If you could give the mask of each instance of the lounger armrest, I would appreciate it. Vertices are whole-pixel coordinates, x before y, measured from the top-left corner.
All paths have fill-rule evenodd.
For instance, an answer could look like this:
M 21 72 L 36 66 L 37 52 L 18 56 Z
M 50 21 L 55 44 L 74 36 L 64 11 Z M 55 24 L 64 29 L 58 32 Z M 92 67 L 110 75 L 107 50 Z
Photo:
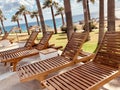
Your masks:
M 48 48 L 49 47 L 50 48 L 56 45 L 54 44 L 49 44 Z
M 60 49 L 64 47 L 62 46 L 53 46 L 52 48 L 56 49 Z
M 95 53 L 93 53 L 87 52 L 82 50 L 80 53 L 81 54 L 86 55 L 90 55 Z
M 78 63 L 79 62 L 84 62 L 84 63 L 89 61 L 95 57 L 95 54 L 94 53 L 90 53 L 82 50 L 79 54 L 79 55 L 76 62 Z
M 35 47 L 39 44 L 34 43 L 32 46 L 33 47 Z
M 51 44 L 47 47 L 49 48 L 60 49 L 64 47 L 62 46 L 55 46 L 55 44 Z

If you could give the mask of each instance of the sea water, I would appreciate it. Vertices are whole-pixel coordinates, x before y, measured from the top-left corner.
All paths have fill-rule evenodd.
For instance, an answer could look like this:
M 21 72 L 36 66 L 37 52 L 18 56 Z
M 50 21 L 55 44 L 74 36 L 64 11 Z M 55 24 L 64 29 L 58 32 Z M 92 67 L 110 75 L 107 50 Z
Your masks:
M 84 18 L 83 14 L 79 15 L 74 15 L 73 18 L 73 22 L 76 23 L 84 19 Z M 47 27 L 54 28 L 52 19 L 48 19 L 50 20 L 45 20 L 45 23 Z M 62 22 L 61 18 L 54 19 L 56 20 L 56 27 L 59 28 L 62 26 Z M 16 26 L 17 28 L 17 25 L 13 25 L 11 26 L 7 26 L 5 27 L 6 31 L 10 31 L 12 28 Z M 23 32 L 26 32 L 26 25 L 24 24 L 20 24 L 20 26 Z M 97 18 L 98 17 L 98 13 L 92 13 L 91 16 L 93 18 Z M 33 22 L 29 23 L 28 21 L 28 26 L 38 25 L 37 24 L 37 22 Z M 65 17 L 64 20 L 65 22 Z

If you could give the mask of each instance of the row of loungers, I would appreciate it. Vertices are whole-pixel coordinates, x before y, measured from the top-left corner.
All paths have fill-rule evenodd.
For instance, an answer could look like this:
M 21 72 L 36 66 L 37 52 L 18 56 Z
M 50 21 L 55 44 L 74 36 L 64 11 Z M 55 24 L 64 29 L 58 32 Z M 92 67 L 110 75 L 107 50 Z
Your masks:
M 48 46 L 48 41 L 49 41 L 53 33 L 54 32 L 49 31 L 45 34 L 37 45 L 34 45 L 34 41 L 36 38 L 39 32 L 37 31 L 33 31 L 26 43 L 24 47 L 22 47 L 14 49 L 1 52 L 0 53 L 0 62 L 2 63 L 6 63 L 4 64 L 8 63 L 8 62 L 13 64 L 13 71 L 17 70 L 16 69 L 16 66 L 19 61 L 26 57 L 32 56 L 38 54 L 39 52 L 39 50 L 46 49 L 49 45 Z
M 66 67 L 73 65 L 82 61 L 87 61 L 91 59 L 95 55 L 89 55 L 86 54 L 83 58 L 79 59 L 78 60 L 79 53 L 83 53 L 81 49 L 83 44 L 88 36 L 88 32 L 82 33 L 76 33 L 76 32 L 72 34 L 71 38 L 68 42 L 65 48 L 60 56 L 55 57 L 41 61 L 36 62 L 31 64 L 29 64 L 22 66 L 18 66 L 17 69 L 15 67 L 14 70 L 15 72 L 15 69 L 22 82 L 24 82 L 36 79 L 40 81 L 44 86 L 51 90 L 96 90 L 103 85 L 114 78 L 120 74 L 119 71 L 120 55 L 119 51 L 120 49 L 119 44 L 120 46 L 120 32 L 107 32 L 104 37 L 102 42 L 99 47 L 98 51 L 93 61 L 88 62 L 85 64 L 81 66 L 79 66 L 71 70 L 59 75 L 55 76 L 52 77 L 46 80 L 45 80 L 47 76 L 51 73 L 55 72 Z M 53 33 L 50 34 L 50 31 L 48 35 L 46 32 L 46 34 L 37 46 L 33 47 L 30 46 L 30 48 L 26 50 L 15 52 L 11 54 L 9 52 L 9 56 L 6 52 L 4 55 L 5 55 L 4 57 L 1 53 L 0 56 L 1 62 L 12 62 L 16 67 L 16 62 L 20 61 L 22 58 L 30 56 L 36 54 L 33 54 L 34 52 L 37 54 L 38 54 L 38 50 L 37 52 L 36 49 L 41 50 L 46 48 L 41 48 L 43 49 L 40 48 L 45 46 L 47 49 L 49 45 L 48 42 Z M 30 53 L 31 51 L 29 50 L 33 50 L 33 52 L 32 54 Z M 49 37 L 49 39 L 45 39 Z
M 102 86 L 111 80 L 119 76 L 120 76 L 120 32 L 106 32 L 102 41 L 99 47 L 95 57 L 92 61 L 88 62 L 83 65 L 76 67 L 66 72 L 59 75 L 54 76 L 46 80 L 42 81 L 43 85 L 49 89 L 50 90 L 97 90 Z
M 47 76 L 48 74 L 49 76 L 49 74 L 64 68 L 75 64 L 78 60 L 77 59 L 78 56 L 82 46 L 85 41 L 88 34 L 89 33 L 73 33 L 73 35 L 72 35 L 70 40 L 68 42 L 65 48 L 60 56 L 58 56 L 48 59 L 41 61 L 31 64 L 25 65 L 26 66 L 21 66 L 17 68 L 17 72 L 19 76 L 21 81 L 23 82 L 36 79 L 40 81 L 45 80 Z

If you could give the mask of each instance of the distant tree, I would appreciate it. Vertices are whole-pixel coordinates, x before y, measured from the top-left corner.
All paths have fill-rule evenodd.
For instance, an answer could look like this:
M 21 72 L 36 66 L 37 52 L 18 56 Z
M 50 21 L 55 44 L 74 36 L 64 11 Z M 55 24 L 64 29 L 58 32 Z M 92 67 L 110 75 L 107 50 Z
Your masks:
M 13 15 L 11 19 L 12 22 L 17 22 L 18 27 L 21 28 L 20 25 L 19 20 L 23 20 L 19 18 L 18 15 Z M 20 28 L 20 34 L 22 32 Z
M 62 25 L 64 26 L 65 25 L 64 18 L 63 13 L 64 15 L 64 7 L 58 7 L 56 12 L 55 16 L 60 15 L 61 15 L 62 21 Z
M 64 0 L 64 4 L 65 10 L 66 20 L 67 30 L 67 34 L 68 40 L 69 40 L 73 32 L 74 32 L 72 20 L 72 15 L 71 11 L 70 0 Z
M 6 32 L 5 28 L 3 22 L 5 20 L 6 20 L 5 16 L 3 14 L 2 10 L 0 8 L 0 19 L 2 27 L 4 31 L 5 34 Z
M 56 34 L 57 34 L 57 30 L 56 25 L 54 14 L 53 6 L 55 6 L 56 7 L 58 3 L 54 1 L 54 2 L 51 0 L 45 0 L 43 4 L 43 9 L 49 7 L 47 8 L 51 8 L 51 10 L 53 22 L 55 33 Z
M 40 26 L 38 18 L 39 13 L 38 15 L 38 11 L 33 11 L 32 13 L 31 11 L 30 17 L 33 18 L 35 17 L 37 21 L 38 26 Z
M 32 13 L 31 11 L 30 17 L 33 18 L 35 17 L 37 21 L 38 26 L 40 26 L 38 16 L 38 14 L 39 16 L 38 11 L 33 11 Z M 40 30 L 40 29 L 39 28 L 39 30 Z
M 90 11 L 89 4 L 89 0 L 87 0 L 87 6 L 88 10 L 87 8 L 88 12 L 89 24 L 89 31 L 92 31 L 91 22 L 90 23 L 91 19 Z M 91 1 L 94 5 L 95 0 L 90 0 L 90 3 Z M 80 2 L 85 0 L 77 0 L 77 2 Z M 84 8 L 83 7 L 83 9 L 84 9 Z M 85 14 L 85 13 L 84 12 L 84 14 Z
M 44 34 L 45 36 L 46 30 L 44 19 L 41 7 L 40 2 L 39 0 L 36 0 L 36 2 L 38 10 L 40 20 L 42 29 L 43 36 Z
M 30 14 L 30 13 L 26 8 L 24 5 L 21 5 L 19 9 L 16 13 L 16 15 L 23 15 L 25 20 L 26 27 L 27 29 L 28 35 L 30 35 L 30 33 L 28 29 L 28 24 L 26 14 Z
M 87 0 L 83 0 L 83 4 L 84 12 L 84 16 L 85 26 L 85 30 L 89 32 L 90 31 L 89 28 L 89 17 L 88 14 L 89 16 L 88 11 L 88 6 L 87 8 L 88 4 L 87 6 Z
M 108 9 L 107 7 L 108 11 L 107 9 L 108 13 L 107 16 L 108 14 L 108 23 L 107 21 L 108 25 L 107 23 L 108 27 L 108 31 L 115 31 L 115 0 L 108 0 Z

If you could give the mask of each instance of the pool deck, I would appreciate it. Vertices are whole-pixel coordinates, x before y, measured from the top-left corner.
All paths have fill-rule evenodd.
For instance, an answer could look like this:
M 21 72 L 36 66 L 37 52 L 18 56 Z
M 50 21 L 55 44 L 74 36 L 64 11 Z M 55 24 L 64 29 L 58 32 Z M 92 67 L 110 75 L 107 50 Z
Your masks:
M 27 82 L 22 83 L 19 81 L 19 77 L 17 76 L 16 72 L 12 72 L 9 64 L 6 65 L 8 66 L 4 66 L 4 64 L 0 63 L 0 90 L 47 90 L 46 88 L 44 89 L 41 88 L 39 81 L 35 80 L 34 80 Z M 103 86 L 103 87 L 100 88 L 100 90 L 120 90 L 120 77 L 116 78 Z M 27 64 L 29 63 L 33 63 L 39 60 L 39 55 L 37 55 L 27 58 L 25 58 L 19 62 L 19 65 Z M 82 65 L 82 63 L 78 63 L 80 64 L 77 64 L 73 66 L 66 68 L 54 73 L 50 74 L 47 78 L 48 78 L 55 75 L 68 71 L 70 69 L 79 65 Z M 21 48 L 21 45 L 15 47 L 19 47 L 20 46 Z M 7 51 L 9 49 L 7 48 L 6 48 Z M 9 48 L 11 49 L 10 46 Z M 5 48 L 3 49 L 5 50 Z

